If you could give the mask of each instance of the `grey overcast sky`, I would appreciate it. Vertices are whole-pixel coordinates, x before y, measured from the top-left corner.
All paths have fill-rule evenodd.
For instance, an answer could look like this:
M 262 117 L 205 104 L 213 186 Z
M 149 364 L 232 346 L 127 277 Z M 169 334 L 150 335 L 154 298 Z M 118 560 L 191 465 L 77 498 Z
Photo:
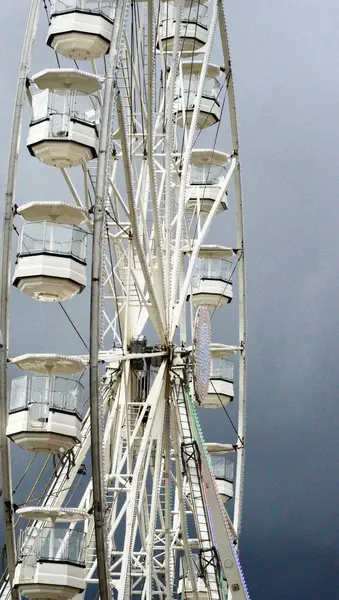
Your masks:
M 338 178 L 339 12 L 337 0 L 226 0 L 236 91 L 242 160 L 247 250 L 248 315 L 249 333 L 248 358 L 248 444 L 244 523 L 241 544 L 242 561 L 253 600 L 339 600 L 339 583 L 338 454 L 338 336 L 337 299 L 339 294 L 338 265 Z M 1 0 L 0 10 L 2 71 L 1 84 L 1 129 L 0 186 L 3 193 L 10 127 L 18 64 L 27 12 L 28 0 Z M 60 330 L 61 318 L 57 308 L 33 307 L 31 302 L 14 295 L 12 319 L 15 352 L 47 350 L 43 333 L 48 326 L 48 336 L 54 336 L 55 350 L 72 351 L 72 342 Z M 21 174 L 20 202 L 33 200 L 35 183 L 30 164 Z M 86 330 L 87 311 L 80 315 L 73 313 Z M 206 429 L 212 431 L 212 420 L 206 419 Z M 47 66 L 39 55 L 39 68 Z

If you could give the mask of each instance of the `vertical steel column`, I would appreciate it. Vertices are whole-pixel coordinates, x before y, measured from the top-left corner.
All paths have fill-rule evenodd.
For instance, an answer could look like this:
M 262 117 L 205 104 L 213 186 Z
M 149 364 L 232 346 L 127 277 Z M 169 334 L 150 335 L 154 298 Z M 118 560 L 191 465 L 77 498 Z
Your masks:
M 123 0 L 117 4 L 113 27 L 108 63 L 103 103 L 101 127 L 97 168 L 97 178 L 94 214 L 92 258 L 90 320 L 90 404 L 91 426 L 91 450 L 93 489 L 93 509 L 99 584 L 99 591 L 101 600 L 110 600 L 111 596 L 109 574 L 108 539 L 105 514 L 105 474 L 103 466 L 103 422 L 101 404 L 99 361 L 99 351 L 101 344 L 101 322 L 102 264 L 104 240 L 105 206 L 111 175 L 110 171 L 112 126 L 112 121 L 115 104 L 115 86 L 116 70 L 121 52 L 128 2 Z

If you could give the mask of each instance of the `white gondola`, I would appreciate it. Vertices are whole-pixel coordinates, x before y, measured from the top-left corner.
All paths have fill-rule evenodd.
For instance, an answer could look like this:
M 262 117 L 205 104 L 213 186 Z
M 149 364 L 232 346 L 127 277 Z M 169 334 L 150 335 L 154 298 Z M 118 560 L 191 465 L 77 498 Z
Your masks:
M 202 406 L 205 408 L 217 408 L 226 407 L 234 398 L 234 363 L 228 359 L 229 353 L 228 347 L 216 344 L 211 346 L 211 362 L 210 381 L 207 396 L 203 399 Z
M 73 69 L 49 69 L 41 72 L 34 76 L 32 80 L 40 90 L 32 95 L 32 116 L 27 143 L 30 153 L 41 161 L 51 166 L 64 168 L 77 166 L 97 157 L 97 147 L 99 135 L 100 115 L 99 99 L 95 94 L 101 90 L 102 84 L 100 78 L 93 74 Z
M 185 0 L 181 14 L 181 21 L 179 33 L 179 51 L 189 55 L 201 49 L 206 44 L 208 37 L 208 9 L 206 5 L 207 0 L 200 1 L 196 1 Z M 162 1 L 160 5 L 160 13 L 159 36 L 164 52 L 172 52 L 173 48 L 176 23 L 176 2 L 172 0 L 168 2 Z
M 229 160 L 229 156 L 225 153 L 210 149 L 193 149 L 191 156 L 190 185 L 188 189 L 188 198 L 186 206 L 186 210 L 189 214 L 195 212 L 197 215 L 204 216 L 208 215 L 220 192 L 220 188 L 227 174 L 227 164 Z M 217 213 L 227 210 L 227 197 L 225 192 L 217 209 Z
M 6 432 L 8 437 L 19 446 L 30 452 L 50 453 L 65 452 L 69 450 L 76 444 L 81 443 L 82 407 L 82 395 L 83 387 L 78 381 L 64 377 L 42 376 L 25 376 L 12 380 L 8 422 Z
M 204 406 L 207 408 L 219 408 L 222 406 L 227 406 L 234 398 L 234 365 L 232 361 L 230 361 L 223 357 L 213 357 L 212 353 L 212 359 L 209 388 Z
M 18 561 L 15 571 L 13 586 L 18 589 L 21 595 L 33 600 L 69 600 L 79 593 L 83 592 L 86 586 L 85 575 L 86 533 L 75 523 L 82 521 L 88 517 L 87 513 L 78 509 L 64 508 L 59 509 L 39 507 L 20 508 L 17 512 L 21 517 L 39 521 L 36 525 L 20 531 Z M 58 527 L 58 523 L 67 523 L 73 527 Z
M 50 23 L 47 38 L 47 44 L 57 52 L 66 57 L 75 60 L 92 60 L 103 56 L 108 52 L 112 35 L 113 23 L 116 7 L 116 0 L 52 0 Z
M 233 255 L 232 249 L 219 246 L 203 246 L 200 250 L 195 273 L 192 283 L 192 288 L 193 304 L 196 306 L 207 306 L 213 309 L 221 307 L 231 302 L 233 295 L 232 283 L 231 279 L 233 271 L 233 263 L 230 259 Z
M 181 87 L 181 77 L 179 76 L 176 82 L 177 92 L 177 96 L 174 101 L 173 110 L 177 125 L 181 127 L 189 127 L 192 121 L 194 109 L 196 105 L 196 97 L 200 81 L 200 78 L 203 65 L 202 61 L 186 62 L 181 63 L 183 87 Z M 197 128 L 202 129 L 213 125 L 220 121 L 220 104 L 219 100 L 220 88 L 220 83 L 217 78 L 220 74 L 220 70 L 218 66 L 210 64 L 207 67 L 206 76 L 202 84 L 202 92 L 197 121 Z
M 228 457 L 228 450 L 223 451 L 222 447 L 217 449 L 211 443 L 209 452 L 214 476 L 216 481 L 219 493 L 223 502 L 226 502 L 233 498 L 234 492 L 233 482 L 234 474 L 234 463 Z M 231 451 L 234 451 L 233 447 Z
M 11 359 L 11 363 L 21 370 L 48 377 L 34 378 L 34 386 L 29 387 L 28 378 L 23 378 L 15 391 L 16 399 L 13 395 L 13 403 L 22 406 L 27 402 L 27 407 L 20 411 L 13 411 L 13 415 L 9 415 L 8 425 L 6 434 L 25 449 L 37 452 L 54 452 L 73 447 L 77 440 L 81 440 L 81 410 L 75 397 L 81 394 L 82 386 L 76 386 L 74 379 L 68 384 L 58 382 L 58 387 L 48 387 L 51 377 L 57 379 L 81 373 L 86 370 L 86 364 L 84 360 L 78 357 L 53 354 L 24 354 Z M 47 401 L 60 405 L 60 388 L 64 394 L 63 398 L 64 406 L 71 406 L 74 410 L 56 410 L 51 408 Z M 31 412 L 35 425 L 29 430 L 30 420 L 28 400 L 35 405 L 40 398 L 40 415 L 37 414 L 38 406 L 33 406 Z M 42 378 L 45 382 L 43 393 L 41 387 Z M 26 417 L 22 414 L 18 417 L 18 412 L 27 413 Z M 43 450 L 42 443 L 47 450 Z M 66 431 L 68 435 L 63 435 Z
M 23 225 L 20 235 L 18 252 L 13 280 L 13 284 L 21 291 L 40 301 L 61 301 L 71 298 L 82 291 L 86 284 L 86 251 L 88 234 L 80 225 L 87 221 L 87 212 L 72 205 L 51 202 L 47 203 L 32 202 L 19 208 L 18 212 L 27 222 Z

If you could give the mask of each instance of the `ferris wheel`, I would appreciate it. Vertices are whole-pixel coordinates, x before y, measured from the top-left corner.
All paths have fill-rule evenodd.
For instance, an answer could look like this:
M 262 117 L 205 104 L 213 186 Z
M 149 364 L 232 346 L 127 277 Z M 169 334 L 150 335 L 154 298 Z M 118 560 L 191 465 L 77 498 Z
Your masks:
M 63 600 L 85 597 L 151 600 L 196 600 L 249 599 L 249 595 L 240 563 L 238 540 L 241 527 L 244 474 L 246 402 L 246 318 L 243 216 L 235 100 L 225 15 L 222 0 L 31 0 L 15 102 L 4 213 L 1 293 L 0 432 L 3 507 L 7 566 L 0 581 L 0 599 Z M 10 302 L 13 287 L 36 302 L 59 303 L 68 317 L 68 301 L 80 302 L 84 287 L 90 288 L 90 346 L 83 355 L 57 354 L 50 338 L 48 352 L 12 356 Z M 27 149 L 33 160 L 41 162 L 46 176 L 59 170 L 65 195 L 17 204 L 16 190 L 18 162 Z M 20 506 L 14 503 L 10 455 L 17 447 L 46 460 L 37 479 L 32 458 L 23 476 L 30 472 L 35 483 Z M 206 441 L 200 423 L 207 411 L 216 424 L 226 417 L 232 426 L 226 437 Z M 35 38 L 42 32 L 46 40 L 45 66 L 38 73 L 31 72 Z M 53 473 L 37 501 L 33 490 L 49 464 Z M 84 373 L 89 372 L 89 407 L 82 401 Z M 23 118 L 26 105 L 31 113 L 26 131 Z M 221 321 L 214 326 L 221 313 L 223 324 L 221 337 L 215 340 Z M 8 366 L 19 371 L 9 382 Z M 86 473 L 86 484 L 80 487 L 77 482 Z

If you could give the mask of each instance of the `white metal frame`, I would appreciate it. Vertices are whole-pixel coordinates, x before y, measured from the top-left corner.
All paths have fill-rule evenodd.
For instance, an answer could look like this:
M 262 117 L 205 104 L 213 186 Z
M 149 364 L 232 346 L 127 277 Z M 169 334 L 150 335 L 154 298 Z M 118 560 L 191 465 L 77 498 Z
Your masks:
M 87 453 L 91 452 L 93 476 L 78 505 L 92 513 L 86 526 L 88 539 L 86 582 L 98 585 L 101 600 L 109 600 L 112 587 L 119 600 L 138 595 L 143 600 L 157 597 L 168 600 L 176 594 L 179 562 L 183 558 L 195 600 L 199 597 L 193 554 L 198 547 L 208 563 L 203 574 L 209 600 L 220 600 L 226 596 L 225 579 L 229 587 L 229 598 L 249 599 L 240 564 L 236 544 L 241 526 L 244 467 L 246 408 L 246 318 L 243 215 L 235 102 L 226 25 L 222 0 L 210 0 L 208 39 L 204 48 L 200 80 L 190 126 L 180 129 L 171 112 L 177 85 L 184 87 L 179 48 L 180 18 L 184 0 L 178 0 L 172 54 L 167 54 L 162 45 L 156 49 L 159 0 L 133 4 L 132 9 L 125 0 L 116 7 L 112 41 L 106 65 L 104 94 L 97 94 L 102 105 L 102 120 L 98 158 L 83 166 L 83 191 L 75 188 L 70 170 L 60 169 L 76 205 L 90 209 L 92 192 L 96 192 L 88 227 L 93 235 L 89 364 L 90 382 L 90 409 L 83 422 L 83 442 L 75 452 L 75 463 L 67 474 L 70 487 Z M 188 340 L 193 334 L 192 278 L 195 264 L 227 189 L 233 184 L 235 189 L 239 336 L 235 347 L 239 348 L 238 431 L 234 513 L 232 521 L 220 500 L 189 388 L 192 358 Z M 198 217 L 196 229 L 186 214 L 191 152 L 197 140 L 197 124 L 204 80 L 210 60 L 214 38 L 219 33 L 225 67 L 224 80 L 229 117 L 231 147 L 223 148 L 230 156 L 229 168 L 207 217 Z M 9 581 L 13 579 L 16 560 L 11 485 L 9 443 L 6 438 L 11 238 L 17 162 L 23 107 L 41 1 L 33 0 L 24 44 L 13 123 L 5 209 L 1 293 L 1 329 L 5 345 L 0 351 L 0 434 L 3 481 L 3 497 Z M 68 496 L 64 488 L 67 468 L 62 465 L 42 504 L 46 506 L 61 506 Z M 132 342 L 151 327 L 160 344 L 140 356 L 131 349 Z M 147 371 L 141 399 L 133 397 L 142 384 L 134 366 L 140 358 L 148 364 L 157 357 L 162 366 Z M 0 597 L 18 599 L 18 592 L 5 583 L 0 591 Z M 100 61 L 91 61 L 92 71 L 101 73 L 105 65 Z M 102 384 L 101 361 L 106 362 L 107 382 Z M 183 470 L 183 453 L 187 448 L 188 458 Z M 183 261 L 183 247 L 191 250 Z M 122 349 L 112 351 L 112 342 Z

